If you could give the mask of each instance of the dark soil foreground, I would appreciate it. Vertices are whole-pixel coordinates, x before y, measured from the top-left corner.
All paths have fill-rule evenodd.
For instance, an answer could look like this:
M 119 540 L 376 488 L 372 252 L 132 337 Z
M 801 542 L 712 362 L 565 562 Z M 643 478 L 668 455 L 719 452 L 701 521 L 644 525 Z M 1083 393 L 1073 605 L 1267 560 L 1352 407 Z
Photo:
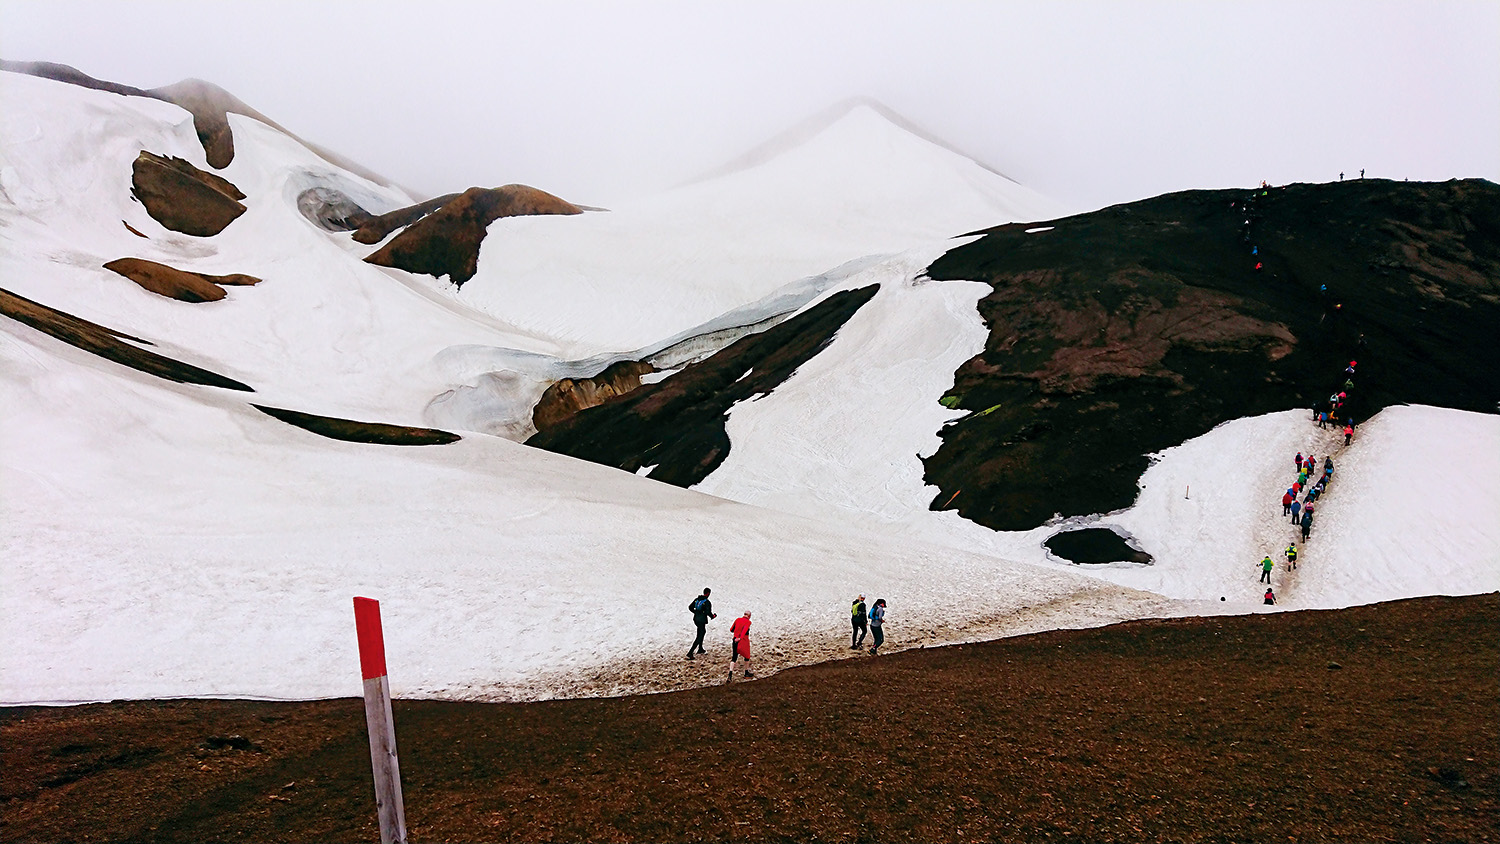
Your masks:
M 1141 622 L 824 664 L 724 687 L 642 697 L 512 705 L 400 702 L 395 706 L 409 830 L 413 841 L 762 841 L 1494 841 L 1500 838 L 1500 595 L 1430 598 L 1333 611 Z M 361 703 L 345 699 L 319 702 L 174 701 L 0 710 L 0 838 L 6 841 L 378 840 Z

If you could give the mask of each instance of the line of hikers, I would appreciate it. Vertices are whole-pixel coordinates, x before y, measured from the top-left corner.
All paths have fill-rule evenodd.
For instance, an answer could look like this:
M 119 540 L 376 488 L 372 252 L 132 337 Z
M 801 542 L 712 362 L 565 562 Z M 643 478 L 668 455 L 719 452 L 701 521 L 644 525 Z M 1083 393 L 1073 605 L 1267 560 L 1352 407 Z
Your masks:
M 886 612 L 886 599 L 877 599 L 872 606 L 867 606 L 864 595 L 860 593 L 852 603 L 851 612 L 852 632 L 850 650 L 857 650 L 863 645 L 867 632 L 873 637 L 873 644 L 867 651 L 875 656 L 884 642 L 884 627 Z M 738 663 L 743 661 L 743 677 L 753 679 L 749 634 L 752 621 L 752 612 L 747 610 L 731 624 L 731 649 L 727 680 L 732 680 Z M 697 633 L 687 655 L 687 660 L 694 660 L 697 655 L 705 654 L 704 642 L 708 621 L 718 617 L 713 611 L 711 600 L 711 588 L 706 587 L 688 605 Z
M 1311 454 L 1305 458 L 1300 450 L 1293 459 L 1298 476 L 1282 496 L 1283 515 L 1289 517 L 1290 523 L 1299 527 L 1304 544 L 1309 540 L 1316 510 L 1316 502 L 1323 494 L 1334 473 L 1334 464 L 1331 454 L 1322 459 L 1322 473 L 1318 472 L 1319 460 Z M 1354 385 L 1353 380 L 1358 361 L 1350 360 L 1344 371 L 1346 378 L 1343 390 L 1329 397 L 1330 411 L 1320 411 L 1314 407 L 1314 418 L 1320 429 L 1326 429 L 1331 415 L 1341 409 Z M 1258 565 L 1261 570 L 1260 582 L 1268 584 L 1263 603 L 1273 606 L 1276 602 L 1271 585 L 1271 574 L 1276 562 L 1267 554 Z M 1288 570 L 1296 570 L 1298 553 L 1295 538 L 1283 552 Z M 1345 447 L 1352 442 L 1353 418 L 1348 417 L 1343 431 Z

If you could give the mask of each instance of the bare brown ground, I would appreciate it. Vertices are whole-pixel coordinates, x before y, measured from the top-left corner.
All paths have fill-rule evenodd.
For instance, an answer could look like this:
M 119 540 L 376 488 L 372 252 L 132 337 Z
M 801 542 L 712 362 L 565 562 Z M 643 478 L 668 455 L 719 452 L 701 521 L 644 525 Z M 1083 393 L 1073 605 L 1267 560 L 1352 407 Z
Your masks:
M 767 679 L 661 695 L 521 704 L 398 702 L 395 707 L 409 827 L 413 841 L 1495 841 L 1500 804 L 1499 595 L 1461 598 L 1430 598 L 1332 611 L 1137 622 L 831 663 L 786 671 Z M 377 840 L 361 704 L 345 699 L 313 702 L 165 701 L 0 710 L 0 838 L 6 841 Z

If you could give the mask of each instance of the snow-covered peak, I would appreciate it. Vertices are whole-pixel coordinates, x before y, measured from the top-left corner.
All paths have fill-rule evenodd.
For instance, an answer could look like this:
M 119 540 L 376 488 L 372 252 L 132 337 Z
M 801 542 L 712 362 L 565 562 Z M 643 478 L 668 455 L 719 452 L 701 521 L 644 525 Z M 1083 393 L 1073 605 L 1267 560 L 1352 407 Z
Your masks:
M 1067 212 L 1067 208 L 898 123 L 887 109 L 861 100 L 773 139 L 708 177 L 605 213 L 558 220 L 519 217 L 495 222 L 482 250 L 478 275 L 463 287 L 461 297 L 475 307 L 530 330 L 577 342 L 576 355 L 641 347 L 704 322 L 784 286 L 872 254 L 890 254 L 1006 222 L 1051 219 Z
M 948 150 L 998 175 L 1005 176 L 1000 171 L 958 149 L 872 97 L 856 96 L 836 103 L 724 164 L 705 173 L 689 182 L 694 183 L 726 175 L 762 164 L 811 141 L 827 131 L 846 123 L 861 123 L 860 134 L 865 137 L 876 137 L 887 129 L 904 136 L 912 136 Z M 886 125 L 881 127 L 872 117 Z

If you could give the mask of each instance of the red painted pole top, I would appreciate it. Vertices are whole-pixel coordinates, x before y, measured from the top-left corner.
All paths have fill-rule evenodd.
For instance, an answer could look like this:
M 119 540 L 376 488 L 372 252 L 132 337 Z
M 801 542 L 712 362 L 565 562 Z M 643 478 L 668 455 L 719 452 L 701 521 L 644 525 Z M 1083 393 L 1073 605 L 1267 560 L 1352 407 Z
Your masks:
M 366 680 L 378 678 L 387 674 L 382 628 L 378 600 L 354 596 L 353 601 L 358 639 L 362 676 Z

